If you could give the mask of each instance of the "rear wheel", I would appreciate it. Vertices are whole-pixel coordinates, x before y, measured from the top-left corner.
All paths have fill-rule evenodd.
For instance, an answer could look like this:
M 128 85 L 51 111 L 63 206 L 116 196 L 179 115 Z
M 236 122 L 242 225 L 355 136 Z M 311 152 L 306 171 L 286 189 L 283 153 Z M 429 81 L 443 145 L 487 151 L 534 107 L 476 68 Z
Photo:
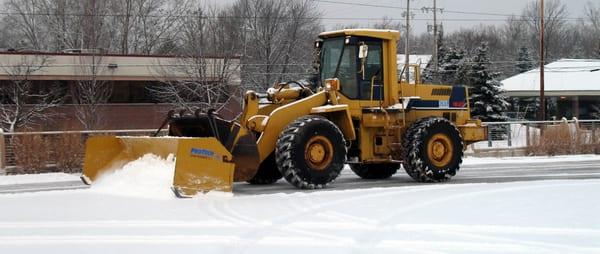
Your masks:
M 335 180 L 339 175 L 344 165 L 346 154 L 346 150 L 344 138 L 340 130 L 335 124 L 323 117 L 319 116 L 306 116 L 297 119 L 287 126 L 278 138 L 275 155 L 278 167 L 283 176 L 288 182 L 297 187 L 303 189 L 317 189 L 322 188 Z
M 454 125 L 445 119 L 435 117 L 422 119 L 413 124 L 406 132 L 403 142 L 403 166 L 408 174 L 415 180 L 421 182 L 439 182 L 446 181 L 456 174 L 462 162 L 463 150 L 463 145 L 460 133 Z
M 279 170 L 275 161 L 275 153 L 271 153 L 260 165 L 258 170 L 254 177 L 247 182 L 251 184 L 258 185 L 263 185 L 272 184 L 276 182 L 283 177 Z
M 360 177 L 364 179 L 385 179 L 389 178 L 395 174 L 400 167 L 400 164 L 390 163 L 383 164 L 351 164 L 350 167 L 353 172 Z

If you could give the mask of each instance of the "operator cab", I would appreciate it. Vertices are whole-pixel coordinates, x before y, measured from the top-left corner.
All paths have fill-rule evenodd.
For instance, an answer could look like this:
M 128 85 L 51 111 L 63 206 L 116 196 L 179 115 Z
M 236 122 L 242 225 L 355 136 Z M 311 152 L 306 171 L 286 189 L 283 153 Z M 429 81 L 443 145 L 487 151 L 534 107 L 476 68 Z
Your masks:
M 329 79 L 339 79 L 339 91 L 345 96 L 350 99 L 357 100 L 376 100 L 378 101 L 383 99 L 384 79 L 383 46 L 383 40 L 376 38 L 357 36 L 337 36 L 339 37 L 323 38 L 314 44 L 320 52 L 319 63 L 320 82 L 323 82 Z

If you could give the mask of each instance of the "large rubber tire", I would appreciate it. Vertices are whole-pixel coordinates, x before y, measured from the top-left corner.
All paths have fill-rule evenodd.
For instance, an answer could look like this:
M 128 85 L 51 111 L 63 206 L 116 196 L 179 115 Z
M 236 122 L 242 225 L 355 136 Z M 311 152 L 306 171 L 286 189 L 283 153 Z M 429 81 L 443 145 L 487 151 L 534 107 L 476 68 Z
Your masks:
M 389 178 L 395 174 L 400 167 L 400 164 L 390 163 L 384 164 L 350 164 L 350 168 L 355 174 L 364 179 L 385 179 Z
M 463 152 L 464 147 L 460 133 L 456 127 L 445 118 L 432 117 L 421 119 L 416 122 L 406 131 L 403 142 L 403 166 L 408 175 L 418 182 L 443 182 L 449 180 L 459 169 L 462 162 Z
M 255 176 L 250 180 L 246 182 L 256 185 L 265 185 L 272 184 L 276 182 L 283 177 L 279 170 L 275 161 L 275 154 L 271 153 L 260 165 L 258 170 Z
M 346 157 L 346 150 L 344 137 L 339 128 L 334 123 L 323 117 L 310 115 L 299 118 L 288 125 L 280 135 L 277 142 L 275 154 L 278 167 L 284 178 L 290 183 L 300 189 L 317 189 L 324 188 L 338 177 L 343 168 Z

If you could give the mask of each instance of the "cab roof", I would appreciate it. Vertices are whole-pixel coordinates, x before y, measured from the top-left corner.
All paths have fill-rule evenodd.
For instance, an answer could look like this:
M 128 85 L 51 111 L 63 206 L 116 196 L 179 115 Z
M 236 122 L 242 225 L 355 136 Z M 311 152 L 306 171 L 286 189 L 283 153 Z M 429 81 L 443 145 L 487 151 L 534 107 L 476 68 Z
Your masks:
M 320 33 L 318 37 L 323 39 L 328 38 L 344 36 L 357 36 L 377 38 L 387 40 L 400 40 L 400 32 L 396 30 L 369 29 L 343 29 L 345 30 L 340 30 Z

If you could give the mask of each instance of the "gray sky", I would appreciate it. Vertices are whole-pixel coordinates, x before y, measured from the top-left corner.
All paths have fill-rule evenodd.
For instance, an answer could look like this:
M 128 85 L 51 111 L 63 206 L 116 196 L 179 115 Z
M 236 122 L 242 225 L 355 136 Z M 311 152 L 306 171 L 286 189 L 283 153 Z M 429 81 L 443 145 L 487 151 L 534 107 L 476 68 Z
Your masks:
M 448 11 L 480 12 L 504 14 L 514 14 L 518 15 L 530 0 L 438 0 L 438 8 L 443 8 Z M 385 16 L 396 19 L 401 19 L 403 10 L 397 9 L 347 5 L 323 2 L 319 2 L 318 5 L 325 17 L 338 18 L 359 18 L 378 19 Z M 446 12 L 437 17 L 443 19 L 477 19 L 473 21 L 454 21 L 450 20 L 442 21 L 446 32 L 454 31 L 463 27 L 471 27 L 476 26 L 482 23 L 487 24 L 502 24 L 506 17 L 502 16 L 478 15 L 459 14 Z M 380 5 L 393 6 L 406 8 L 406 0 L 330 0 L 335 2 L 360 3 L 375 5 Z M 597 0 L 562 0 L 567 6 L 569 13 L 569 17 L 578 17 L 582 16 L 584 5 L 589 1 L 599 1 Z M 413 27 L 417 33 L 426 31 L 428 21 L 419 20 L 420 19 L 429 19 L 433 15 L 423 13 L 420 11 L 414 11 L 415 19 Z M 324 19 L 323 22 L 329 30 L 338 23 L 361 24 L 369 24 L 376 23 L 376 20 L 344 20 Z M 421 9 L 421 7 L 433 5 L 433 0 L 412 0 L 411 4 L 411 8 Z M 485 19 L 493 21 L 480 21 Z M 431 25 L 434 22 L 429 21 Z

